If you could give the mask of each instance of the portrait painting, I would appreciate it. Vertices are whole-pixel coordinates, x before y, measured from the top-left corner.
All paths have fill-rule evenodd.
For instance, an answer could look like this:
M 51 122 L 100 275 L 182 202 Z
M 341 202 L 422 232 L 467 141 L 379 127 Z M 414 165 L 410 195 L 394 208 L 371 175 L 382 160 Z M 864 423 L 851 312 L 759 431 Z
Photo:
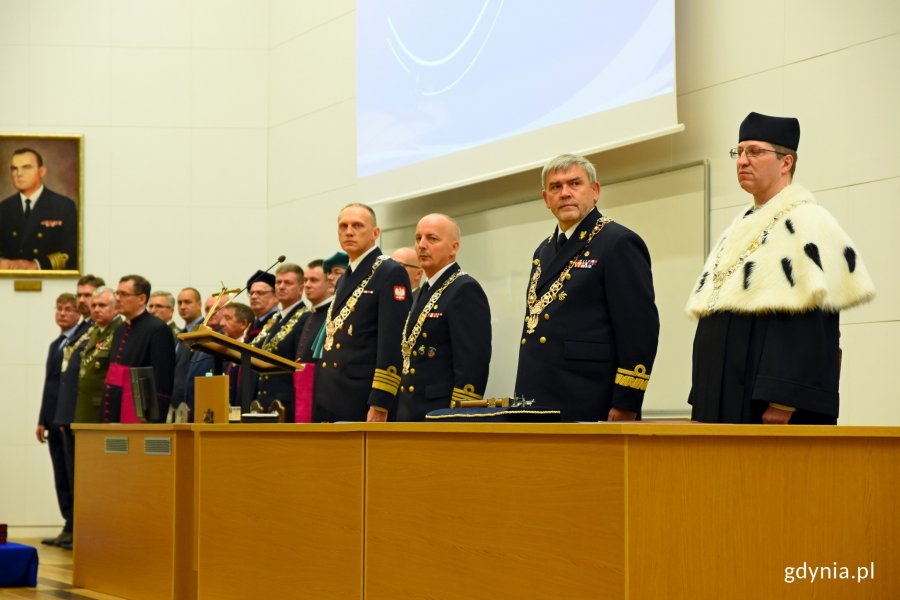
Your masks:
M 14 134 L 0 133 L 0 157 L 6 170 L 4 177 L 0 178 L 0 275 L 37 277 L 48 276 L 76 276 L 81 273 L 82 245 L 83 135 Z

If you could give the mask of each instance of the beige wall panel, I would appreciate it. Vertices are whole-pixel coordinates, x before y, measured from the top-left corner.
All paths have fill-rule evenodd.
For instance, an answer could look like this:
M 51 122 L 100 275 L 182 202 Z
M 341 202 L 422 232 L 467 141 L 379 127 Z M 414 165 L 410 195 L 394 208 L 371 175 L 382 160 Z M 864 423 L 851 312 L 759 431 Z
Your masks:
M 897 344 L 900 339 L 900 322 L 895 320 L 887 323 L 853 324 L 841 326 L 842 370 L 840 390 L 841 396 L 840 425 L 879 425 L 900 423 L 900 404 L 897 400 L 900 387 L 900 370 L 896 367 L 900 361 L 900 349 Z
M 275 126 L 351 99 L 355 96 L 355 14 L 351 13 L 325 23 L 272 49 L 270 67 L 272 76 L 269 82 L 270 125 Z M 355 138 L 354 145 L 350 152 L 355 158 Z M 345 125 L 353 128 L 355 133 L 354 121 Z
M 115 253 L 110 257 L 108 273 L 101 273 L 114 288 L 120 276 L 131 273 L 140 274 L 149 279 L 153 287 L 161 288 L 161 281 L 178 282 L 188 282 L 190 270 L 190 261 L 186 259 L 185 247 L 178 240 L 188 240 L 193 230 L 189 220 L 173 210 L 150 210 L 147 205 L 131 207 L 111 208 L 111 220 L 116 223 L 126 223 L 130 226 L 114 228 L 109 234 L 110 244 Z M 174 293 L 178 291 L 169 289 Z
M 146 207 L 156 212 L 174 217 L 177 212 L 190 206 L 191 176 L 191 131 L 186 128 L 143 127 L 139 128 L 112 128 L 110 135 L 110 142 L 116 150 L 111 156 L 110 165 L 111 186 L 116 192 L 114 204 L 116 208 L 131 207 Z
M 800 117 L 802 133 L 796 179 L 812 189 L 822 189 L 857 184 L 900 175 L 897 147 L 897 141 L 900 137 L 900 120 L 895 116 L 900 102 L 900 77 L 893 76 L 900 72 L 900 34 L 786 67 L 784 92 L 788 113 Z
M 269 207 L 299 198 L 345 189 L 355 185 L 356 178 L 355 139 L 355 108 L 353 100 L 348 100 L 270 129 L 269 142 Z
M 190 125 L 191 53 L 188 48 L 113 48 L 112 53 L 112 80 L 116 82 L 111 91 L 111 124 L 118 126 L 172 127 L 186 127 Z
M 194 0 L 190 3 L 191 13 L 191 36 L 193 48 L 247 48 L 264 49 L 268 48 L 269 3 L 256 0 Z
M 214 291 L 220 291 L 223 280 L 228 288 L 243 288 L 248 278 L 258 269 L 264 269 L 275 260 L 265 253 L 265 236 L 255 233 L 254 224 L 266 223 L 266 211 L 262 208 L 248 208 L 232 207 L 218 208 L 203 207 L 191 209 L 186 214 L 192 224 L 189 236 L 174 244 L 180 249 L 183 257 L 180 261 L 190 266 L 186 279 L 172 279 L 165 270 L 160 275 L 173 281 L 172 287 L 180 288 L 189 285 L 197 287 L 205 297 Z M 250 298 L 243 294 L 237 301 L 248 304 Z
M 270 208 L 268 212 L 269 237 L 268 241 L 269 253 L 274 258 L 281 254 L 285 254 L 289 260 L 305 266 L 310 260 L 327 258 L 340 249 L 337 237 L 337 217 L 339 209 L 351 201 L 348 190 L 338 190 L 333 192 L 302 199 Z
M 214 216 L 216 208 L 225 208 L 265 209 L 267 202 L 267 171 L 268 134 L 266 128 L 193 128 L 190 139 L 191 161 L 190 185 L 191 193 L 191 206 L 213 209 L 210 214 Z M 234 229 L 215 228 L 223 233 L 237 233 Z
M 32 435 L 30 444 L 24 448 L 24 452 L 21 456 L 24 475 L 22 482 L 22 489 L 12 489 L 21 504 L 19 514 L 23 525 L 42 525 L 46 523 L 62 526 L 64 522 L 59 510 L 55 492 L 50 455 L 46 445 L 39 445 Z M 36 417 L 29 428 L 33 433 Z M 12 518 L 8 519 L 4 518 L 4 522 L 12 522 Z
M 367 434 L 365 592 L 366 600 L 393 600 L 401 598 L 457 599 L 550 598 L 541 591 L 554 590 L 553 598 L 624 597 L 624 496 L 623 449 L 621 439 L 586 436 L 524 436 L 513 445 L 505 436 L 471 434 L 449 435 L 371 433 Z M 497 469 L 483 468 L 493 463 Z
M 900 279 L 897 268 L 897 258 L 900 254 L 900 237 L 896 233 L 896 224 L 900 219 L 900 177 L 866 184 L 817 193 L 817 199 L 839 222 L 852 239 L 875 284 L 877 292 L 874 300 L 868 304 L 842 312 L 842 323 L 900 321 Z
M 88 47 L 55 47 L 33 47 L 29 53 L 28 70 L 31 77 L 26 81 L 31 94 L 28 116 L 30 123 L 55 126 L 62 132 L 77 132 L 82 125 L 106 125 L 110 123 L 111 100 L 110 95 L 111 83 L 110 68 L 111 52 L 108 48 Z
M 19 93 L 10 93 L 0 94 L 0 128 L 5 131 L 24 131 L 23 124 L 30 122 L 32 106 L 32 93 L 26 85 Z M 31 70 L 31 53 L 29 47 L 25 45 L 16 46 L 10 45 L 0 45 L 0 60 L 3 64 L 14 68 Z M 4 158 L 4 168 L 3 177 L 7 176 L 7 165 Z M 3 28 L 3 20 L 0 18 L 0 28 Z
M 795 62 L 835 51 L 900 32 L 900 4 L 894 0 L 862 0 L 855 2 L 847 2 L 843 0 L 795 0 L 784 3 L 785 34 L 785 62 Z
M 142 0 L 117 0 L 110 3 L 112 18 L 111 45 L 115 47 L 122 46 L 126 47 L 179 48 L 189 47 L 191 43 L 191 4 L 182 0 L 156 0 L 149 2 Z
M 266 111 L 260 108 L 266 106 L 268 94 L 267 88 L 268 76 L 268 53 L 265 49 L 235 50 L 211 49 L 194 49 L 191 54 L 191 124 L 195 127 L 265 127 L 267 123 Z
M 77 2 L 67 2 L 37 1 L 24 4 L 15 3 L 19 11 L 28 10 L 28 27 L 22 27 L 22 19 L 15 19 L 13 28 L 28 32 L 28 41 L 35 45 L 62 46 L 107 46 L 110 42 L 111 17 L 109 0 L 81 0 Z
M 779 67 L 784 59 L 784 3 L 780 0 L 762 0 L 754 4 L 752 12 L 739 3 L 710 0 L 683 0 L 676 3 L 676 32 L 677 88 L 680 95 Z
M 355 14 L 355 0 L 334 0 L 327 2 L 299 2 L 295 0 L 268 0 L 270 17 L 269 28 L 269 41 L 270 47 L 275 47 L 297 36 L 322 25 L 350 14 Z

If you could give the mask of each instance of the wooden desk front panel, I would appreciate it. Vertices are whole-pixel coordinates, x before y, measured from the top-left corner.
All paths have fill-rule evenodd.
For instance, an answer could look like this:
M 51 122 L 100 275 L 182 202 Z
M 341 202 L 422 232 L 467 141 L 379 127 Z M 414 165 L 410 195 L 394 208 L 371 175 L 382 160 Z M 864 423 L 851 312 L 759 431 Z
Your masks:
M 623 442 L 620 436 L 513 435 L 453 433 L 368 433 L 367 438 L 365 588 L 365 600 L 517 598 L 565 600 L 623 597 L 625 588 L 625 527 Z
M 213 600 L 293 597 L 349 599 L 362 598 L 363 504 L 364 433 L 342 433 L 283 433 L 262 429 L 256 432 L 245 429 L 235 433 L 198 431 L 198 598 Z
M 75 527 L 73 582 L 75 586 L 136 600 L 187 598 L 191 592 L 190 544 L 192 533 L 192 487 L 193 433 L 150 426 L 144 431 L 111 426 L 105 430 L 81 430 L 76 432 Z M 172 439 L 170 456 L 144 454 L 145 437 L 168 437 Z M 104 451 L 106 437 L 128 437 L 128 454 L 109 454 Z
M 631 437 L 627 438 L 630 505 L 630 598 L 710 599 L 809 598 L 897 598 L 900 591 L 900 520 L 897 515 L 900 495 L 899 438 L 796 437 Z M 808 570 L 805 578 L 786 583 L 786 568 L 806 566 L 829 567 L 828 578 L 846 566 L 854 579 L 819 579 L 812 583 Z M 874 562 L 875 569 L 869 580 L 856 581 L 857 567 L 868 567 Z

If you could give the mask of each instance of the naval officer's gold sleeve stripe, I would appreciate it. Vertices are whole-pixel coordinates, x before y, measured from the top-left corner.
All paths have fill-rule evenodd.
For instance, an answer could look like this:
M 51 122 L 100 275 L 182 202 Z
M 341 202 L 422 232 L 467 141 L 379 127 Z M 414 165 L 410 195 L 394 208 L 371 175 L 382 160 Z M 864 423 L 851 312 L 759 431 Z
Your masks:
M 473 392 L 475 391 L 466 390 L 454 387 L 452 391 L 452 399 L 457 400 L 478 400 L 482 399 L 482 395 Z

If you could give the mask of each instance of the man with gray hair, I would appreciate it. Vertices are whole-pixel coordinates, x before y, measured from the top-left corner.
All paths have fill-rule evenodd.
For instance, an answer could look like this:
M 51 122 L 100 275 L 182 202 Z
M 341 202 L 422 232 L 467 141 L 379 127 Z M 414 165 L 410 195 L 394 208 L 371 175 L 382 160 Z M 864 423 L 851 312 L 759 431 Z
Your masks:
M 148 312 L 160 319 L 168 325 L 174 336 L 178 334 L 181 328 L 177 325 L 173 318 L 175 305 L 175 296 L 168 291 L 158 290 L 151 293 L 151 295 L 148 306 Z
M 558 222 L 552 233 L 535 249 L 527 291 L 525 321 L 520 347 L 515 394 L 547 408 L 560 410 L 563 421 L 633 420 L 640 417 L 641 407 L 657 350 L 659 319 L 655 304 L 649 253 L 643 240 L 634 232 L 604 216 L 595 208 L 601 192 L 594 165 L 582 156 L 562 155 L 549 162 L 542 171 L 543 200 Z

